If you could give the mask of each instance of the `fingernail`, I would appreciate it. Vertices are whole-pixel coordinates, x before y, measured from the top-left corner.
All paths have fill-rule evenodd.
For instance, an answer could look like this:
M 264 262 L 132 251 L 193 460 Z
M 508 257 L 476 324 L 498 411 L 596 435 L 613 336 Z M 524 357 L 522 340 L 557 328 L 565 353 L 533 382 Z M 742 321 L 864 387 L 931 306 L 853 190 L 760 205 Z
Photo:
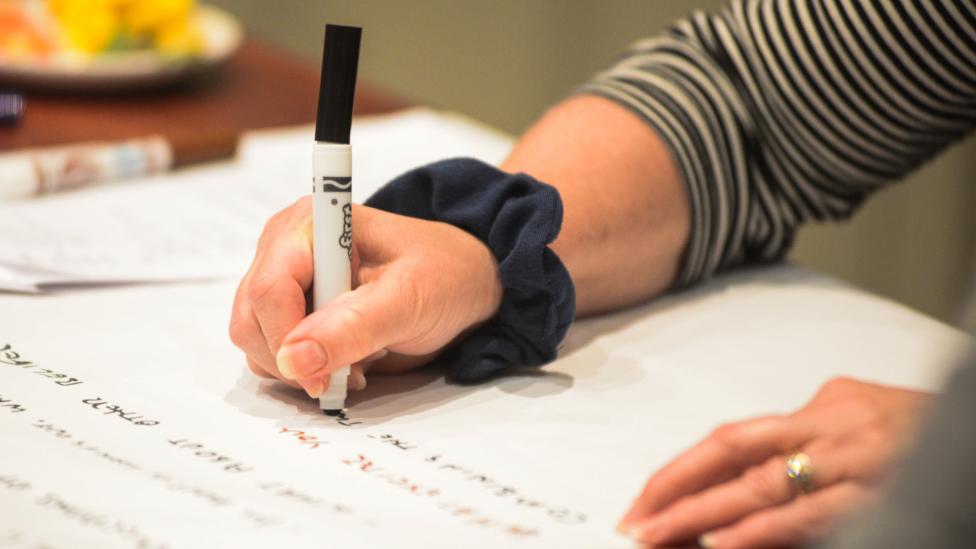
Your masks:
M 663 540 L 664 526 L 663 521 L 656 519 L 651 519 L 631 528 L 630 532 L 631 536 L 642 542 L 650 544 L 654 544 Z
M 620 533 L 627 534 L 631 534 L 633 522 L 630 518 L 629 513 L 617 523 L 616 527 L 616 531 Z
M 325 391 L 323 380 L 300 380 L 299 383 L 311 398 L 318 398 Z
M 303 340 L 282 347 L 277 354 L 276 359 L 278 370 L 286 379 L 298 379 L 310 377 L 319 372 L 327 364 L 327 356 L 323 348 L 317 342 L 310 340 Z
M 700 536 L 698 540 L 698 544 L 701 548 L 706 549 L 714 549 L 716 546 L 715 537 L 716 539 L 715 533 L 709 532 Z
M 365 377 L 363 373 L 356 370 L 350 372 L 348 380 L 348 387 L 352 390 L 359 391 L 365 389 L 367 382 Z

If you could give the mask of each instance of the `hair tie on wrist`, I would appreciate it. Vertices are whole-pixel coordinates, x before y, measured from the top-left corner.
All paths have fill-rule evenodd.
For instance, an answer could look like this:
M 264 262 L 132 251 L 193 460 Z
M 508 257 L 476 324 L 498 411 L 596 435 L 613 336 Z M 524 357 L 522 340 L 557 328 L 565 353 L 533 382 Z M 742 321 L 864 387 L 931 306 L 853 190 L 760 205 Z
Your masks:
M 410 171 L 389 182 L 365 202 L 367 206 L 416 218 L 449 223 L 470 233 L 487 245 L 497 261 L 504 293 L 498 313 L 485 324 L 447 349 L 439 360 L 447 365 L 452 379 L 459 381 L 481 380 L 511 366 L 539 366 L 556 358 L 558 348 L 575 316 L 575 290 L 568 272 L 558 257 L 548 246 L 559 233 L 563 213 L 562 202 L 556 189 L 523 173 L 510 174 L 476 159 L 459 158 L 436 162 Z

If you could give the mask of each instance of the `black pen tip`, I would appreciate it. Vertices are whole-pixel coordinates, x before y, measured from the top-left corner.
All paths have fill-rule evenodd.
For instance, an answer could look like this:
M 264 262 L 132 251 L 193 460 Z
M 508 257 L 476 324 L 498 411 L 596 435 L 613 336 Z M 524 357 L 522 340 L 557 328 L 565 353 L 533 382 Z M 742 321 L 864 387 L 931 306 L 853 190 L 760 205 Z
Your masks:
M 362 28 L 337 25 L 327 25 L 325 31 L 317 115 L 315 131 L 315 140 L 319 142 L 340 143 L 345 144 L 349 143 L 362 32 Z

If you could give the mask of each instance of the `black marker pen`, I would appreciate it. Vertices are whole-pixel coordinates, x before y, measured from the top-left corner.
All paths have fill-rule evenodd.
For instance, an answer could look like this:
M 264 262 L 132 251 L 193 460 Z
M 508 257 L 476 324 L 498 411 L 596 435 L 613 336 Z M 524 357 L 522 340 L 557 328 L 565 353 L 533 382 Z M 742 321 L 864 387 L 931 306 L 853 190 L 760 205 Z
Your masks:
M 351 192 L 352 188 L 350 132 L 362 28 L 326 24 L 313 158 L 313 178 L 312 199 L 314 276 L 312 288 L 314 310 L 320 310 L 337 296 L 351 289 L 352 218 L 351 211 Z M 338 415 L 345 406 L 349 365 L 332 372 L 327 390 L 319 397 L 321 409 L 328 415 Z

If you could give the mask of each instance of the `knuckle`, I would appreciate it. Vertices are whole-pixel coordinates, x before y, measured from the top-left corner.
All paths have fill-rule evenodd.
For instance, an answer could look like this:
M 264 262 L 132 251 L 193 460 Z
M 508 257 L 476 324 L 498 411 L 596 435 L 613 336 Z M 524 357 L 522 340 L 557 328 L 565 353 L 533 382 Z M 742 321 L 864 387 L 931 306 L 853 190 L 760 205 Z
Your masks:
M 347 301 L 347 303 L 337 311 L 339 324 L 345 328 L 353 328 L 358 332 L 362 332 L 367 316 L 357 304 Z
M 856 395 L 849 395 L 844 401 L 842 405 L 844 412 L 843 416 L 847 418 L 847 422 L 849 426 L 864 426 L 876 423 L 878 417 L 879 411 L 876 405 L 871 399 Z
M 423 278 L 418 275 L 418 269 L 414 268 L 403 273 L 395 282 L 395 290 L 403 300 L 403 305 L 407 310 L 410 321 L 418 323 L 425 318 L 431 318 L 434 316 L 429 314 L 430 304 L 434 302 L 432 298 L 434 291 L 429 285 L 416 283 Z
M 301 219 L 310 213 L 310 197 L 302 197 L 289 206 L 275 213 L 265 222 L 259 242 L 267 246 L 268 239 L 272 239 L 295 219 Z
M 840 376 L 829 379 L 823 386 L 820 391 L 820 394 L 830 395 L 835 394 L 845 394 L 850 392 L 852 388 L 856 387 L 859 383 L 858 381 L 852 378 L 844 376 Z
M 247 364 L 250 371 L 254 374 L 260 377 L 267 378 L 273 377 L 268 371 L 253 361 L 248 359 Z
M 750 467 L 743 474 L 741 479 L 746 488 L 761 500 L 768 502 L 778 501 L 780 498 L 780 484 L 785 480 L 785 472 L 778 461 L 774 460 L 762 465 Z
M 307 195 L 298 198 L 285 210 L 295 212 L 300 215 L 303 215 L 311 211 L 311 197 Z
M 795 517 L 799 520 L 790 521 L 797 530 L 796 535 L 806 537 L 818 536 L 825 533 L 828 526 L 827 514 L 822 503 L 817 498 L 806 495 L 801 495 L 795 501 Z
M 279 281 L 278 279 L 266 274 L 257 274 L 250 282 L 245 292 L 246 299 L 253 305 L 263 303 L 274 290 Z
M 393 331 L 402 331 L 406 341 L 413 343 L 429 340 L 439 327 L 445 326 L 447 303 L 452 300 L 442 297 L 446 294 L 425 281 L 429 281 L 430 274 L 425 271 L 422 261 L 406 261 L 403 268 L 390 281 L 389 291 L 396 303 L 398 314 L 394 317 L 400 326 L 392 327 Z
M 357 306 L 351 303 L 341 308 L 337 312 L 337 323 L 342 331 L 344 337 L 348 338 L 344 346 L 353 350 L 355 354 L 363 356 L 369 352 L 373 338 L 369 325 L 367 315 Z
M 775 532 L 781 528 L 777 521 L 768 514 L 765 513 L 745 518 L 739 526 L 733 526 L 733 537 L 728 546 L 737 549 L 754 548 L 752 547 L 762 546 L 764 541 L 768 538 L 771 532 Z
M 287 209 L 278 212 L 269 217 L 263 226 L 261 235 L 259 241 L 262 244 L 266 244 L 268 239 L 273 237 L 279 230 L 282 222 L 282 218 L 287 210 Z
M 881 447 L 883 443 L 891 440 L 890 434 L 883 424 L 875 422 L 865 427 L 860 430 L 860 438 L 873 447 Z
M 249 319 L 245 319 L 235 315 L 231 320 L 229 326 L 229 337 L 233 344 L 242 350 L 250 341 L 250 337 L 253 332 Z
M 732 452 L 736 452 L 740 449 L 743 432 L 743 428 L 741 423 L 727 423 L 721 425 L 712 431 L 709 437 L 712 441 Z
M 888 431 L 882 424 L 876 422 L 859 429 L 851 436 L 841 440 L 841 443 L 855 445 L 866 448 L 875 448 L 875 455 L 884 455 L 892 445 L 893 441 L 891 435 Z

